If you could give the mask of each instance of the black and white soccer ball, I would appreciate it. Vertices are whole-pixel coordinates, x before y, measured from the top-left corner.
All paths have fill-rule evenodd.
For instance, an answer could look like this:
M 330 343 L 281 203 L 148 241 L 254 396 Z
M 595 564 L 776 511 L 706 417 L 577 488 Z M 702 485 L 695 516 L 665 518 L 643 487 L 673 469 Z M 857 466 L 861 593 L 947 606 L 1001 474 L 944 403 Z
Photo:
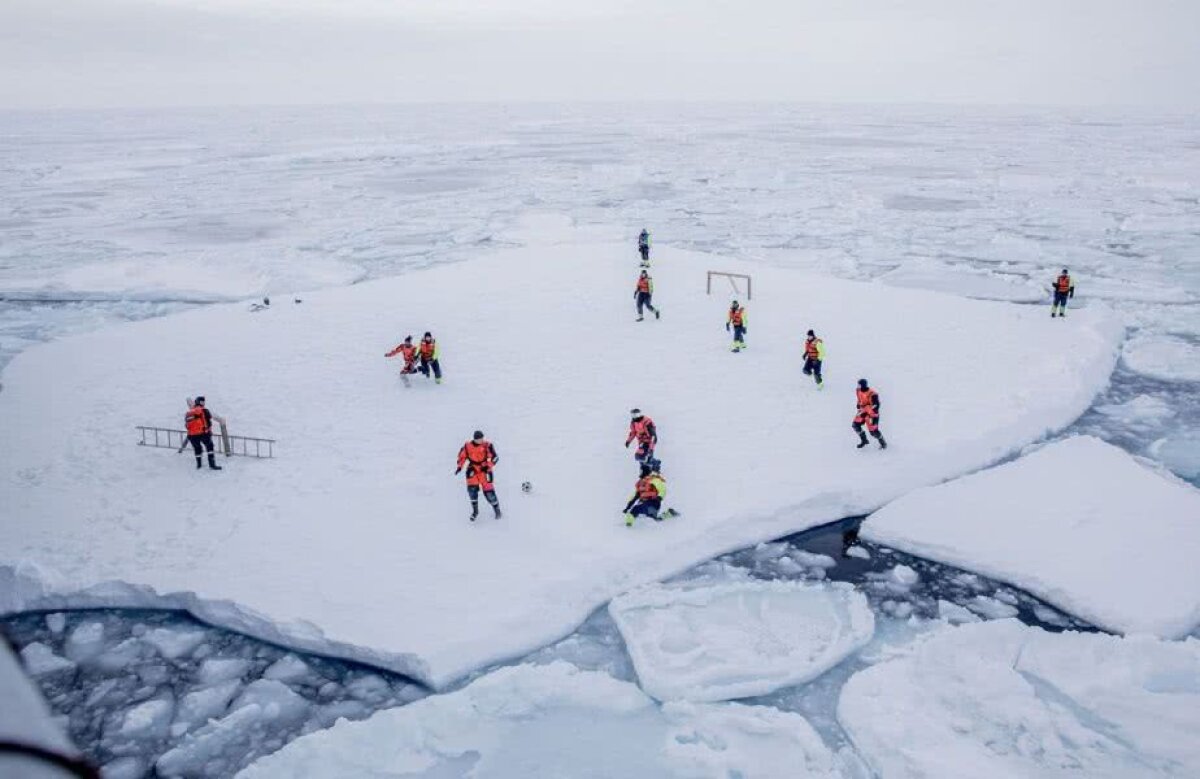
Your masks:
M 529 493 L 532 491 L 533 487 L 532 483 L 528 481 L 524 481 L 521 485 L 521 489 L 523 493 Z

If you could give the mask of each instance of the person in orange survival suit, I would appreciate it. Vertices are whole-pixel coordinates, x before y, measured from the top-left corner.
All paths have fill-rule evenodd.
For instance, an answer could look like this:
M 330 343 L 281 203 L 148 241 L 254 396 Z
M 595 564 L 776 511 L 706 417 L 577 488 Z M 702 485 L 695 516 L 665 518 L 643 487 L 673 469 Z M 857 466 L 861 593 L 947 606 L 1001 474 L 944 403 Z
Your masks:
M 185 416 L 185 423 L 188 443 L 192 446 L 195 456 L 196 468 L 201 469 L 203 449 L 206 449 L 209 468 L 213 470 L 222 470 L 222 467 L 216 464 L 214 453 L 214 446 L 212 436 L 212 413 L 205 407 L 206 402 L 204 396 L 197 396 L 193 402 L 193 406 L 189 409 Z
M 657 442 L 657 432 L 655 424 L 652 419 L 642 413 L 641 409 L 635 408 L 631 410 L 631 420 L 629 432 L 625 444 L 627 449 L 635 438 L 638 442 L 638 447 L 635 452 L 635 458 L 638 462 L 645 463 L 652 459 Z
M 867 435 L 863 431 L 864 424 L 871 435 L 877 440 L 881 449 L 887 449 L 887 444 L 878 427 L 880 406 L 880 401 L 878 393 L 869 387 L 866 379 L 860 379 L 856 390 L 857 410 L 852 426 L 861 438 L 857 448 L 862 448 L 868 445 Z
M 1065 319 L 1068 299 L 1074 297 L 1074 286 L 1067 268 L 1063 268 L 1061 273 L 1051 286 L 1053 292 L 1052 317 L 1061 316 Z
M 495 519 L 500 519 L 502 515 L 493 484 L 493 470 L 498 461 L 498 455 L 493 444 L 486 440 L 482 431 L 476 430 L 472 439 L 464 444 L 460 450 L 457 461 L 456 476 L 466 466 L 466 479 L 467 489 L 472 508 L 471 521 L 475 521 L 478 515 L 478 501 L 481 488 L 487 502 L 493 507 Z
M 403 342 L 385 354 L 385 357 L 389 358 L 399 354 L 403 356 L 404 360 L 404 365 L 400 372 L 400 377 L 406 387 L 410 386 L 409 375 L 416 373 L 416 362 L 418 354 L 417 348 L 412 342 L 412 335 L 407 335 Z

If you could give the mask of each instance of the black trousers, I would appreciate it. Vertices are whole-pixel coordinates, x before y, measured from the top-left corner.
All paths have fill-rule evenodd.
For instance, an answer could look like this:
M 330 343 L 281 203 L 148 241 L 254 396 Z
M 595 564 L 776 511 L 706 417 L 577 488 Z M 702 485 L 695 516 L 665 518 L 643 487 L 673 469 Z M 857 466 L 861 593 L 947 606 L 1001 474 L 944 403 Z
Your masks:
M 439 360 L 435 359 L 431 360 L 422 359 L 418 370 L 427 377 L 430 375 L 430 370 L 432 369 L 433 375 L 436 379 L 440 379 L 442 376 Z
M 191 445 L 197 458 L 201 458 L 204 450 L 211 454 L 214 450 L 214 446 L 211 432 L 188 436 L 188 441 Z
M 636 299 L 637 312 L 639 316 L 643 316 L 643 309 L 647 308 L 652 312 L 656 310 L 651 303 L 652 296 L 650 293 L 638 292 Z
M 804 363 L 803 372 L 806 375 L 814 375 L 816 383 L 820 384 L 823 382 L 821 370 L 822 361 L 817 359 L 807 358 Z
M 649 257 L 649 246 L 646 244 L 639 245 L 639 250 L 641 257 L 642 261 L 648 261 Z
M 1069 292 L 1062 292 L 1055 290 L 1052 307 L 1060 306 L 1065 309 L 1067 307 Z

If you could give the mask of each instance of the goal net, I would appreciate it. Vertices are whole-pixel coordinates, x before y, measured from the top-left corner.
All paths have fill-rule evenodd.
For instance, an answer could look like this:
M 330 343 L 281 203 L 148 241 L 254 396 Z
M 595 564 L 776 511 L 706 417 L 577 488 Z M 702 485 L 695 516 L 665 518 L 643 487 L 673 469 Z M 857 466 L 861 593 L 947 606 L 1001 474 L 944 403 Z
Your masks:
M 732 294 L 736 296 L 742 296 L 744 291 L 744 296 L 747 300 L 752 299 L 752 281 L 750 276 L 746 274 L 724 272 L 708 270 L 707 274 L 706 289 L 707 294 L 712 295 L 714 283 L 720 288 L 724 285 L 721 279 L 725 279 L 728 283 Z

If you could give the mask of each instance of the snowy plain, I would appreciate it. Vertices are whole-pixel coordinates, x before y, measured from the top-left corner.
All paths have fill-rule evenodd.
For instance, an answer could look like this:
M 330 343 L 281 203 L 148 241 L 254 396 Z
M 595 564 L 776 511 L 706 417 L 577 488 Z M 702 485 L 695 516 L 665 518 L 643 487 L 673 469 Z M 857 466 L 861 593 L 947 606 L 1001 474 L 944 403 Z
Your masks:
M 750 260 L 753 268 L 772 266 L 983 298 L 1033 302 L 1061 265 L 1069 264 L 1079 286 L 1074 306 L 1112 305 L 1132 333 L 1112 382 L 1071 430 L 1100 437 L 1200 483 L 1200 408 L 1191 367 L 1200 326 L 1200 271 L 1193 258 L 1200 217 L 1200 156 L 1196 118 L 1055 111 L 769 106 L 636 107 L 440 107 L 211 111 L 0 114 L 0 365 L 36 343 L 120 321 L 162 316 L 208 301 L 271 295 L 278 305 L 294 291 L 462 261 L 538 240 L 518 225 L 530 209 L 567 213 L 594 242 L 621 242 L 622 257 L 630 255 L 629 236 L 646 225 L 658 243 Z M 971 574 L 944 575 L 937 566 L 896 554 L 920 579 L 912 585 L 899 566 L 884 567 L 859 584 L 884 626 L 940 611 L 957 622 L 1015 611 L 1063 620 L 1018 592 L 988 589 Z M 588 626 L 549 649 L 621 674 L 628 662 L 615 628 L 597 644 Z M 825 721 L 830 678 L 849 675 L 846 665 L 808 685 L 783 690 L 765 702 Z M 736 553 L 768 576 L 818 576 L 823 567 L 772 546 Z M 850 546 L 838 561 L 891 559 L 888 550 Z M 154 761 L 149 747 L 112 775 Z M 138 684 L 101 682 L 114 700 Z M 1017 361 L 1005 380 L 1026 382 L 1026 363 Z M 960 605 L 928 598 L 952 592 Z
M 580 241 L 564 221 L 549 217 L 529 224 L 542 245 L 308 296 L 255 314 L 233 304 L 125 325 L 28 349 L 8 366 L 0 413 L 12 426 L 0 445 L 0 487 L 6 495 L 3 611 L 93 605 L 182 607 L 208 621 L 301 648 L 374 663 L 441 687 L 486 664 L 527 652 L 565 634 L 613 596 L 723 552 L 880 507 L 905 492 L 983 467 L 1073 421 L 1107 383 L 1122 336 L 1118 321 L 1100 305 L 1083 310 L 1065 327 L 1053 327 L 1041 310 L 720 262 L 721 268 L 754 272 L 761 289 L 750 305 L 750 352 L 731 355 L 723 326 L 729 294 L 706 296 L 704 270 L 719 261 L 703 254 L 660 248 L 654 271 L 662 321 L 633 322 L 632 284 L 637 272 L 624 246 Z M 138 424 L 178 425 L 185 396 L 204 393 L 237 432 L 279 439 L 276 460 L 229 463 L 219 482 L 174 452 L 136 447 L 131 428 Z M 644 407 L 658 422 L 669 497 L 687 520 L 628 530 L 617 521 L 636 474 L 629 451 L 620 448 L 632 406 Z M 509 513 L 502 522 L 466 523 L 465 490 L 452 468 L 458 447 L 479 427 L 500 450 L 499 493 Z M 404 388 L 383 354 L 404 336 L 428 328 L 439 336 L 447 382 Z M 894 444 L 885 454 L 853 447 L 854 381 L 869 375 L 886 399 L 883 427 Z M 828 390 L 818 393 L 797 371 L 801 334 L 817 326 L 830 346 Z M 1038 382 L 1006 383 L 1007 366 L 1021 362 Z M 731 492 L 723 478 L 740 472 L 756 486 Z M 222 343 L 219 360 L 196 361 L 216 341 Z M 1035 339 L 1052 348 L 1030 354 L 1023 344 Z M 536 486 L 527 497 L 514 488 L 526 479 Z M 117 444 L 96 458 L 95 441 Z
M 873 514 L 861 527 L 862 538 L 1004 580 L 1096 625 L 1122 633 L 1148 632 L 1170 638 L 1186 636 L 1200 626 L 1200 568 L 1192 563 L 1200 554 L 1200 491 L 1168 474 L 1158 473 L 1137 462 L 1126 453 L 1093 437 L 1079 436 L 1055 442 L 1013 462 L 934 487 L 913 491 Z

